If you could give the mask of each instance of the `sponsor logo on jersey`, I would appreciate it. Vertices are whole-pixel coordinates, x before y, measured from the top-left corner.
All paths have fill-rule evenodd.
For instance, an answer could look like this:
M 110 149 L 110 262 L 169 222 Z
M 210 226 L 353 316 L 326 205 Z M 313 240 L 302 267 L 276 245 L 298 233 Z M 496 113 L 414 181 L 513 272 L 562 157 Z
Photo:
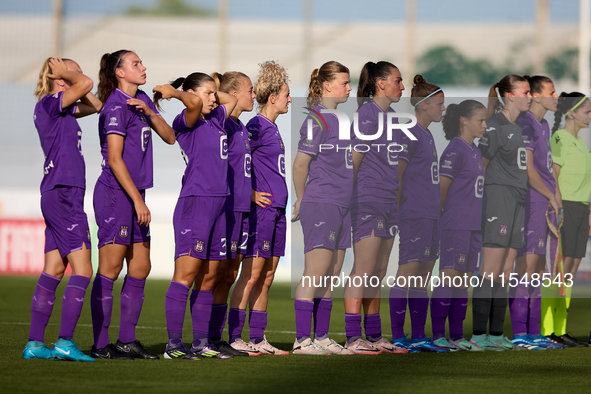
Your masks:
M 450 168 L 452 168 L 452 164 L 451 160 L 444 160 L 444 164 L 443 162 L 442 168 L 452 169 Z
M 323 221 L 319 222 L 320 223 L 314 225 L 317 227 L 319 227 L 323 225 L 324 223 L 325 225 L 325 222 L 321 222 Z
M 514 134 L 512 133 L 511 132 L 508 136 L 509 139 L 511 139 Z
M 117 119 L 116 117 L 111 117 L 108 126 L 118 126 Z
M 128 226 L 122 226 L 124 225 L 120 226 L 120 234 L 119 232 L 120 237 L 125 238 L 128 236 Z
M 543 238 L 539 238 L 538 241 L 538 248 L 544 248 L 545 246 L 545 240 Z
M 270 250 L 270 241 L 268 241 L 264 240 L 263 243 L 263 251 L 267 252 L 268 251 Z
M 302 144 L 302 146 L 307 147 L 312 147 L 314 146 L 313 141 L 312 139 L 306 139 Z
M 508 233 L 508 225 L 502 224 L 500 225 L 499 234 L 502 236 L 506 236 Z
M 495 130 L 496 130 L 496 128 L 491 126 L 492 127 L 489 127 L 484 131 L 489 132 Z
M 379 230 L 383 230 L 384 228 L 384 221 L 382 220 L 377 220 L 377 229 Z
M 121 108 L 122 108 L 122 107 L 118 105 L 119 106 L 115 106 L 111 108 L 111 111 L 115 111 Z
M 333 231 L 329 231 L 329 242 L 335 242 L 336 238 L 335 236 L 335 232 Z
M 74 224 L 72 224 L 72 226 L 67 228 L 68 231 L 73 231 L 76 226 L 77 228 L 78 224 L 76 223 Z
M 487 219 L 488 222 L 492 222 L 498 218 L 496 217 L 493 216 L 493 217 Z
M 464 254 L 460 254 L 458 259 L 458 263 L 462 265 L 466 263 L 466 255 Z
M 481 163 L 482 162 L 477 162 L 478 167 L 479 171 L 480 172 L 482 172 L 483 171 L 483 167 Z
M 237 252 L 237 241 L 231 241 L 231 252 L 233 253 Z
M 430 247 L 425 247 L 424 254 L 425 257 L 429 257 L 430 255 Z
M 196 252 L 201 253 L 203 251 L 204 247 L 204 242 L 202 241 L 197 240 L 194 248 Z
M 58 98 L 59 97 L 59 93 L 55 93 L 52 97 L 54 98 Z

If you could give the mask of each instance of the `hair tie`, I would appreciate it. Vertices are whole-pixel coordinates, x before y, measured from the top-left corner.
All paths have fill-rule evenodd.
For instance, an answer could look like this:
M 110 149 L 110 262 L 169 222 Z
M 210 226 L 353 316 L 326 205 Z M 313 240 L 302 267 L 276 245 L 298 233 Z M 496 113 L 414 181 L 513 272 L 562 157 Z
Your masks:
M 114 69 L 114 73 L 115 77 L 117 77 L 116 75 L 116 71 L 117 69 L 121 59 L 124 54 L 128 52 L 129 51 L 124 50 L 122 54 L 119 57 L 116 63 L 116 65 Z
M 498 84 L 499 83 L 495 84 L 495 91 L 497 95 L 497 97 L 499 100 L 503 105 L 504 107 L 505 103 L 500 93 L 500 90 L 498 88 Z
M 419 101 L 415 104 L 414 103 L 414 107 L 415 107 L 432 96 L 439 92 L 442 92 L 442 90 L 443 89 L 439 88 L 437 89 Z

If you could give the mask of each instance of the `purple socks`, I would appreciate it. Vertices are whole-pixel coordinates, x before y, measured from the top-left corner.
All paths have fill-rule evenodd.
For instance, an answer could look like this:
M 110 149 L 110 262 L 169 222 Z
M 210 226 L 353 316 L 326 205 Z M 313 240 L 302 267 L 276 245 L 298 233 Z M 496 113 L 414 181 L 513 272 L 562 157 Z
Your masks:
M 427 289 L 409 288 L 408 295 L 408 304 L 411 320 L 412 338 L 418 339 L 425 337 L 425 329 L 424 331 L 429 304 L 429 299 Z
M 516 287 L 510 287 L 509 296 L 509 305 L 511 320 L 513 328 L 513 336 L 523 336 L 528 334 L 527 328 L 529 301 L 529 290 L 527 284 L 521 283 L 521 277 Z
M 93 329 L 94 339 L 94 345 L 96 349 L 101 349 L 110 344 L 108 329 L 110 324 L 113 304 L 113 298 L 112 293 L 114 281 L 104 276 L 97 274 L 93 283 L 93 287 L 91 293 L 91 309 Z
M 301 342 L 304 338 L 309 338 L 311 334 L 311 330 L 312 316 L 314 308 L 314 304 L 312 301 L 308 301 L 296 299 L 294 301 L 295 314 L 296 326 L 296 338 Z
M 314 311 L 313 311 L 315 339 L 321 341 L 328 337 L 328 333 L 330 324 L 330 320 L 332 305 L 332 298 L 315 298 L 314 301 Z
M 67 285 L 63 296 L 62 305 L 61 327 L 60 327 L 59 338 L 67 340 L 72 339 L 76 325 L 79 319 L 84 301 L 85 293 L 90 282 L 90 278 L 78 275 L 72 275 Z
M 540 286 L 534 287 L 530 285 L 529 289 L 530 291 L 530 296 L 529 301 L 527 329 L 528 334 L 533 337 L 540 335 L 541 304 L 541 290 Z
M 145 279 L 139 279 L 126 275 L 121 292 L 120 304 L 121 306 L 121 313 L 119 335 L 119 341 L 126 343 L 134 342 L 136 340 L 135 331 L 139 318 L 143 304 L 144 298 Z
M 404 332 L 404 325 L 407 306 L 407 289 L 396 286 L 391 288 L 389 296 L 390 313 L 392 336 L 393 339 L 398 339 L 406 336 Z
M 228 306 L 226 302 L 223 304 L 213 304 L 211 318 L 209 328 L 209 339 L 210 343 L 217 343 L 223 340 L 223 329 L 225 325 L 226 321 L 226 315 Z
M 435 287 L 432 293 L 430 302 L 431 310 L 431 319 L 432 323 L 433 341 L 446 336 L 445 335 L 445 325 L 450 309 L 453 288 L 445 286 L 438 286 L 440 287 Z M 413 326 L 413 334 L 414 332 L 414 324 Z
M 190 300 L 193 329 L 193 348 L 200 348 L 208 344 L 208 336 L 212 310 L 213 300 L 213 290 L 205 291 L 198 291 L 194 289 L 191 294 Z
M 165 307 L 166 322 L 169 339 L 168 346 L 171 347 L 176 347 L 182 345 L 182 332 L 188 295 L 190 288 L 180 283 L 172 281 L 166 294 Z
M 229 342 L 232 343 L 238 339 L 241 339 L 242 330 L 245 323 L 246 317 L 246 310 L 242 309 L 235 308 L 231 308 L 228 315 L 229 337 Z
M 372 342 L 376 342 L 382 339 L 381 320 L 380 315 L 378 312 L 377 314 L 365 315 L 364 318 L 364 323 L 366 339 Z
M 345 313 L 345 328 L 347 340 L 347 343 L 352 343 L 358 339 L 362 337 L 361 320 L 361 314 L 351 314 Z
M 456 341 L 463 338 L 463 322 L 465 320 L 468 302 L 468 290 L 464 288 L 453 288 L 452 297 L 450 301 L 451 305 L 450 305 L 448 317 L 449 325 L 450 340 Z
M 261 343 L 264 339 L 264 331 L 267 325 L 267 311 L 256 311 L 250 310 L 249 315 L 250 341 L 255 344 Z
M 51 315 L 55 299 L 55 291 L 61 279 L 42 273 L 39 279 L 33 295 L 31 309 L 31 323 L 28 341 L 35 341 L 44 342 L 44 335 L 46 326 Z

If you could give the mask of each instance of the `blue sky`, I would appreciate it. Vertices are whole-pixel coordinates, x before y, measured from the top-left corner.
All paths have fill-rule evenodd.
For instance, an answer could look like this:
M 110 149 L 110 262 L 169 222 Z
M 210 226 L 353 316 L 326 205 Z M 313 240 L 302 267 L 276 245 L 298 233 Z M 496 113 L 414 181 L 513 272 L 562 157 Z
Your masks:
M 535 0 L 417 0 L 417 17 L 419 21 L 428 22 L 530 22 L 535 20 Z M 346 22 L 359 20 L 366 21 L 374 20 L 382 22 L 403 20 L 405 0 L 314 0 L 314 19 L 324 21 L 341 21 Z M 230 18 L 235 19 L 273 19 L 296 20 L 302 18 L 302 0 L 230 0 Z M 75 0 L 64 0 L 67 15 L 120 13 L 132 5 L 144 5 L 149 6 L 155 4 L 157 0 L 105 0 L 97 1 Z M 10 13 L 27 14 L 50 14 L 53 0 L 1 0 L 0 5 L 0 14 Z M 550 13 L 552 22 L 578 22 L 578 0 L 550 0 Z M 218 0 L 184 0 L 188 3 L 200 5 L 213 10 L 217 8 Z

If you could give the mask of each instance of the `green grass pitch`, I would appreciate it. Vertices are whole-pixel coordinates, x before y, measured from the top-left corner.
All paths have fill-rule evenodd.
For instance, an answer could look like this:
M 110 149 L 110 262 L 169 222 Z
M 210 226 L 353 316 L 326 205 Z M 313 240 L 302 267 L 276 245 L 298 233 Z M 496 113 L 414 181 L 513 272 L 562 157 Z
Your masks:
M 13 277 L 0 277 L 0 393 L 11 393 L 251 393 L 279 392 L 284 393 L 377 393 L 403 392 L 428 393 L 451 392 L 458 393 L 589 392 L 591 356 L 591 348 L 493 353 L 420 354 L 368 356 L 266 356 L 225 360 L 144 360 L 124 361 L 100 360 L 94 363 L 61 362 L 48 360 L 23 360 L 21 354 L 27 339 L 31 299 L 37 278 Z M 149 350 L 162 354 L 167 341 L 165 328 L 164 299 L 170 281 L 148 280 L 144 307 L 136 334 Z M 288 284 L 275 284 L 271 290 L 267 336 L 270 342 L 283 349 L 292 349 L 295 328 L 293 302 Z M 586 339 L 591 327 L 591 298 L 577 298 L 572 301 L 568 329 L 581 340 Z M 87 293 L 85 304 L 74 338 L 83 351 L 89 353 L 92 342 L 91 320 Z M 344 343 L 344 313 L 342 299 L 335 299 L 331 325 L 331 338 Z M 52 344 L 58 336 L 61 298 L 65 285 L 60 284 L 52 317 L 46 331 L 46 344 Z M 118 295 L 123 280 L 118 280 L 114 292 L 114 312 L 110 334 L 112 342 L 116 342 L 119 318 Z M 382 299 L 382 317 L 384 334 L 389 337 L 388 299 Z M 185 343 L 192 340 L 190 317 L 187 313 L 184 329 Z M 471 312 L 469 308 L 464 333 L 471 333 Z M 506 332 L 510 332 L 510 320 L 507 316 Z M 430 322 L 425 329 L 430 334 Z M 247 328 L 243 335 L 247 340 Z

